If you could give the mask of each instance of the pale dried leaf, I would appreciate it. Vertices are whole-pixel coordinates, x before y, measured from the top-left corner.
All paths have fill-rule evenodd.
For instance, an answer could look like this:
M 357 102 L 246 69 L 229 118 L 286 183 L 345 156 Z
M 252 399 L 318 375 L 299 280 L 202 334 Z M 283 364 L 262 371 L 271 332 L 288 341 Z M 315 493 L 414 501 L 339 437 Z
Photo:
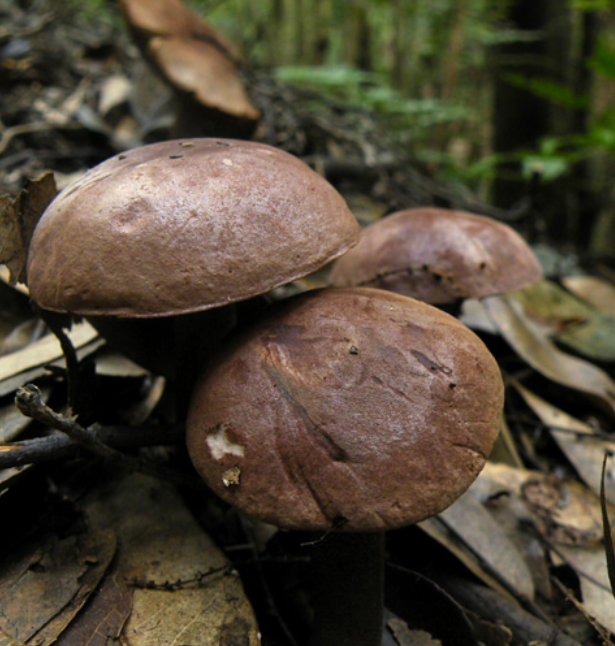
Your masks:
M 563 278 L 562 282 L 567 289 L 583 300 L 599 310 L 615 315 L 615 286 L 611 283 L 596 277 L 586 276 L 573 276 Z
M 577 471 L 582 480 L 598 495 L 600 491 L 600 477 L 602 462 L 605 451 L 615 452 L 615 441 L 606 441 L 598 436 L 596 432 L 592 427 L 573 417 L 545 401 L 519 384 L 514 382 L 515 387 L 527 404 L 546 426 L 550 428 L 549 432 L 560 448 Z M 606 498 L 615 505 L 615 473 L 610 467 L 607 472 L 606 489 Z
M 62 349 L 59 342 L 55 336 L 48 335 L 18 351 L 0 358 L 0 381 L 4 380 L 36 367 L 45 365 L 63 357 Z M 67 334 L 76 350 L 94 341 L 98 336 L 97 331 L 86 321 L 73 326 Z
M 460 561 L 464 564 L 466 568 L 487 585 L 509 599 L 514 599 L 505 586 L 500 583 L 498 579 L 486 570 L 482 563 L 472 552 L 469 548 L 456 537 L 438 517 L 433 517 L 416 525 L 433 539 L 439 543 Z
M 105 115 L 119 105 L 128 101 L 132 90 L 132 84 L 126 75 L 114 74 L 106 78 L 102 84 L 100 91 L 98 110 L 101 115 Z
M 601 511 L 599 497 L 580 483 L 572 480 L 564 481 L 553 475 L 546 475 L 541 472 L 515 468 L 502 464 L 487 463 L 481 474 L 470 489 L 482 501 L 506 492 L 511 499 L 524 501 L 525 505 L 517 505 L 509 507 L 517 516 L 520 522 L 528 523 L 528 511 L 534 518 L 536 510 L 532 508 L 532 503 L 549 513 L 552 523 L 571 537 L 577 536 L 576 544 L 593 545 L 600 541 L 602 531 L 601 524 Z M 527 489 L 530 485 L 534 487 L 533 491 Z M 536 484 L 541 484 L 541 489 L 536 488 Z M 613 515 L 613 509 L 608 512 Z
M 504 417 L 501 424 L 500 432 L 490 455 L 489 459 L 494 462 L 502 462 L 513 466 L 522 467 L 523 463 L 517 449 L 509 427 Z
M 401 619 L 396 617 L 392 617 L 387 621 L 387 625 L 393 634 L 396 642 L 401 646 L 442 646 L 442 641 L 435 639 L 428 633 L 421 630 L 413 630 L 409 628 L 406 622 Z
M 11 286 L 11 288 L 24 295 L 29 297 L 29 291 L 28 287 L 24 284 L 18 283 L 14 285 L 11 285 L 10 274 L 8 267 L 0 264 L 0 280 L 7 285 Z M 1 199 L 6 196 L 0 196 L 0 201 L 3 200 Z
M 226 564 L 225 558 L 184 507 L 179 497 L 170 486 L 141 476 L 131 475 L 110 483 L 90 498 L 85 507 L 92 527 L 112 527 L 117 531 L 120 544 L 118 567 L 120 573 L 142 582 L 193 581 L 202 574 Z M 204 579 L 204 586 L 192 584 L 176 586 L 173 591 L 135 587 L 133 598 L 133 610 L 122 634 L 131 646 L 168 646 L 182 644 L 194 646 L 224 643 L 240 643 L 250 646 L 258 645 L 256 623 L 238 576 L 223 571 Z
M 491 319 L 482 301 L 477 299 L 465 299 L 462 303 L 461 308 L 461 312 L 459 319 L 468 327 L 472 329 L 496 335 L 500 333 L 497 327 Z
M 605 553 L 602 546 L 591 548 L 579 548 L 564 546 L 558 548 L 557 552 L 578 574 L 583 598 L 582 603 L 588 613 L 597 619 L 599 623 L 610 631 L 615 633 L 615 600 L 611 591 L 608 576 Z
M 450 507 L 439 515 L 440 519 L 477 555 L 489 572 L 495 574 L 511 589 L 521 596 L 530 599 L 534 598 L 534 586 L 532 577 L 528 567 L 516 547 L 473 493 L 469 491 L 463 495 Z
M 523 313 L 519 304 L 510 300 L 505 296 L 486 297 L 483 301 L 492 319 L 497 326 L 501 334 L 523 360 L 544 376 L 553 381 L 586 394 L 598 400 L 611 415 L 615 415 L 615 384 L 608 375 L 593 364 L 560 351 L 552 342 L 542 327 L 528 319 Z
M 128 358 L 124 355 L 118 352 L 111 350 L 105 350 L 98 354 L 95 361 L 97 374 L 112 377 L 142 377 L 148 375 L 148 371 Z
M 31 342 L 36 331 L 41 323 L 39 319 L 35 318 L 31 318 L 15 326 L 0 342 L 0 356 L 14 352 L 26 346 Z

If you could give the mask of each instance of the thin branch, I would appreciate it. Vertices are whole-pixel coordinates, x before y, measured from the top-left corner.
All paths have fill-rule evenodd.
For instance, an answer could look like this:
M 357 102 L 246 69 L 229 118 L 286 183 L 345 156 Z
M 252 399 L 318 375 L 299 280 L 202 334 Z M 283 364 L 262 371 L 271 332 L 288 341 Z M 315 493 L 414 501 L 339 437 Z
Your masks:
M 82 445 L 64 434 L 57 433 L 46 437 L 42 437 L 0 445 L 0 469 L 10 468 L 27 464 L 36 464 L 60 459 L 77 455 L 82 449 Z M 115 448 L 136 448 L 148 446 L 170 445 L 182 440 L 185 431 L 180 426 L 166 427 L 123 426 L 115 427 L 94 425 L 85 430 L 90 434 L 94 435 L 100 441 Z
M 179 473 L 151 463 L 142 459 L 131 457 L 107 445 L 80 425 L 74 419 L 55 412 L 43 402 L 40 390 L 34 384 L 28 384 L 17 391 L 15 402 L 19 410 L 26 416 L 64 433 L 91 453 L 129 472 L 137 471 L 160 479 L 170 481 L 175 484 L 200 489 L 206 488 L 204 484 L 200 479 Z

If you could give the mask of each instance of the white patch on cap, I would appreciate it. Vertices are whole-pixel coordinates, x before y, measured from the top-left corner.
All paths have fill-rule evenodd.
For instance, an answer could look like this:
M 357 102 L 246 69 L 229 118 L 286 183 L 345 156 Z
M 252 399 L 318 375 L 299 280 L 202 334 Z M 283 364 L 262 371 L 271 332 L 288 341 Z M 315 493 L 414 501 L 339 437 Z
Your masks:
M 230 159 L 226 158 L 222 160 L 222 163 L 228 166 L 233 166 L 233 162 Z
M 233 442 L 226 436 L 226 426 L 221 424 L 216 427 L 215 431 L 209 434 L 206 441 L 212 457 L 216 460 L 220 460 L 226 455 L 234 455 L 240 457 L 244 457 L 244 447 L 241 445 Z

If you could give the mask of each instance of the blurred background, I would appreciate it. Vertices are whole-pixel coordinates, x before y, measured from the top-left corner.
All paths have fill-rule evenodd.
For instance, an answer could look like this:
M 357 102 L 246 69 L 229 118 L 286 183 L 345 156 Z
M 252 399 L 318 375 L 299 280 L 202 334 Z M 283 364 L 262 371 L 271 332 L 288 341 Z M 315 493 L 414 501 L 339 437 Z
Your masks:
M 277 0 L 193 0 L 187 3 L 242 52 L 243 83 L 262 119 L 257 137 L 298 154 L 314 165 L 323 160 L 324 173 L 337 185 L 354 178 L 364 190 L 359 202 L 374 197 L 381 212 L 432 202 L 518 220 L 532 242 L 547 242 L 588 262 L 609 262 L 615 246 L 615 197 L 612 180 L 615 170 L 615 2 L 609 0 Z M 116 2 L 105 0 L 2 0 L 0 42 L 1 187 L 14 193 L 25 174 L 44 167 L 71 174 L 123 149 L 163 138 L 169 89 L 147 66 L 131 40 Z M 373 174 L 390 173 L 386 191 Z M 7 141 L 6 130 L 22 128 Z M 65 140 L 78 139 L 79 147 L 69 147 Z

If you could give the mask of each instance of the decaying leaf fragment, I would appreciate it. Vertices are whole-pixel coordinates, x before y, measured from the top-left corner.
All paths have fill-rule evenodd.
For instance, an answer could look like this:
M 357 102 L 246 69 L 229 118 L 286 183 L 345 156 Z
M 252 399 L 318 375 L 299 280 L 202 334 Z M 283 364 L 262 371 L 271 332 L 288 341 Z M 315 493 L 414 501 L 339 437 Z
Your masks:
M 533 519 L 533 524 L 537 532 L 547 530 L 548 547 L 552 561 L 557 564 L 565 563 L 578 574 L 584 609 L 610 631 L 615 631 L 615 604 L 610 588 L 604 548 L 599 542 L 602 529 L 600 502 L 597 496 L 577 482 L 557 480 L 539 472 L 513 468 L 506 465 L 488 463 L 476 483 L 480 488 L 480 497 L 506 494 L 513 502 L 523 500 Z M 518 517 L 519 522 L 527 524 L 528 520 L 522 506 L 510 504 L 510 511 L 522 510 Z
M 519 384 L 514 382 L 514 386 L 526 403 L 545 425 L 550 428 L 550 434 L 588 487 L 598 496 L 600 491 L 600 478 L 601 466 L 605 451 L 615 452 L 615 442 L 605 440 L 598 435 L 595 429 L 542 399 Z M 615 483 L 609 469 L 609 478 L 606 485 L 606 499 L 615 505 Z
M 26 546 L 17 554 L 12 554 L 2 565 L 0 572 L 0 631 L 12 638 L 21 641 L 33 641 L 37 646 L 51 644 L 83 605 L 100 580 L 112 560 L 116 545 L 113 533 L 106 530 L 81 537 L 69 537 L 61 540 L 52 535 L 35 545 Z
M 169 485 L 141 476 L 131 475 L 110 482 L 86 501 L 85 508 L 91 527 L 112 527 L 118 534 L 119 547 L 114 576 L 120 577 L 132 587 L 132 612 L 123 629 L 122 642 L 130 646 L 167 646 L 183 644 L 194 646 L 208 646 L 212 644 L 240 644 L 244 646 L 255 646 L 259 643 L 256 622 L 238 577 L 225 568 L 227 561 L 183 505 L 178 495 Z M 216 574 L 205 575 L 215 569 Z
M 10 271 L 10 279 L 12 285 L 18 282 L 26 283 L 26 264 L 29 242 L 35 227 L 44 210 L 57 194 L 56 186 L 53 173 L 49 172 L 38 179 L 30 181 L 14 200 L 8 195 L 0 195 L 0 264 L 6 264 Z

